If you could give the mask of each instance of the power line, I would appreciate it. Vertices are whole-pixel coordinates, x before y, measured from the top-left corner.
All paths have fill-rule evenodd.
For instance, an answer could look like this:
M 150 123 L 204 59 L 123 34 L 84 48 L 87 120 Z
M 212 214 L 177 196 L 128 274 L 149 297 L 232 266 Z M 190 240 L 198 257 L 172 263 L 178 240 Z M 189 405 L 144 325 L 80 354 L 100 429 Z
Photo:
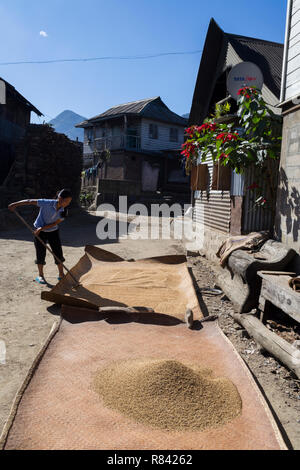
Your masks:
M 154 54 L 145 55 L 129 56 L 107 56 L 91 58 L 82 58 L 60 59 L 38 60 L 19 61 L 11 62 L 0 62 L 0 66 L 14 65 L 31 64 L 47 64 L 67 62 L 85 62 L 107 60 L 142 60 L 161 57 L 165 56 L 178 55 L 186 55 L 197 54 L 203 51 L 201 50 L 194 50 L 196 51 L 173 52 L 169 52 Z

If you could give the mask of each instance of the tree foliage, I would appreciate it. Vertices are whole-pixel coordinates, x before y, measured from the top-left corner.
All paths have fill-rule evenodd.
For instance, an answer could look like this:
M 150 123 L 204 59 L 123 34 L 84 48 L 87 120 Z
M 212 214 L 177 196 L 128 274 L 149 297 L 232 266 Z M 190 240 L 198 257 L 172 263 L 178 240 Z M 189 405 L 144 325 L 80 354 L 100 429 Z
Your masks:
M 194 125 L 186 129 L 186 139 L 181 152 L 185 159 L 185 167 L 188 175 L 192 165 L 196 165 L 200 158 L 202 163 L 211 158 L 214 163 L 218 162 L 222 165 L 229 166 L 237 173 L 243 173 L 246 168 L 253 167 L 268 181 L 268 191 L 269 207 L 274 208 L 277 181 L 276 176 L 277 169 L 273 162 L 280 159 L 282 132 L 282 118 L 274 113 L 266 104 L 260 92 L 254 88 L 244 87 L 239 90 L 237 122 L 225 123 L 218 122 L 215 116 L 205 120 L 201 126 Z M 248 189 L 255 191 L 256 195 L 255 204 L 266 207 L 268 201 L 262 191 L 261 186 L 254 182 Z

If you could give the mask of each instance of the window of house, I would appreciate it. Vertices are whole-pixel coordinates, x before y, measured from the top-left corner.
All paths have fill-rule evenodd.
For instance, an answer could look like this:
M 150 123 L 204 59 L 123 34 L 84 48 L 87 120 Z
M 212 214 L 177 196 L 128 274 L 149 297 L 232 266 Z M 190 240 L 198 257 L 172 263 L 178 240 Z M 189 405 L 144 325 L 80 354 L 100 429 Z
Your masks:
M 178 129 L 176 128 L 170 128 L 170 133 L 169 138 L 170 142 L 178 142 Z
M 156 124 L 149 124 L 149 138 L 154 139 L 158 139 L 158 125 Z
M 86 135 L 87 141 L 92 141 L 93 139 L 93 128 L 88 128 L 86 132 Z

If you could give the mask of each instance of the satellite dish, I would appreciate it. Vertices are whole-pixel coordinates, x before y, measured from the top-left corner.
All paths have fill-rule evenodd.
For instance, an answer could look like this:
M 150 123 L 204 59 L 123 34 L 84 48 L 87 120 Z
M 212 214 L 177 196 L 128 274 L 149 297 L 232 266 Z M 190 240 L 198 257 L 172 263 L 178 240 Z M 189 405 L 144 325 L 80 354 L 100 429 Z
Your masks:
M 6 89 L 5 82 L 2 80 L 0 80 L 0 104 L 6 104 Z
M 240 88 L 247 87 L 254 87 L 260 91 L 264 82 L 262 73 L 260 69 L 256 64 L 249 62 L 241 62 L 233 67 L 228 75 L 227 80 L 227 89 L 231 96 L 237 101 L 239 97 L 238 92 Z

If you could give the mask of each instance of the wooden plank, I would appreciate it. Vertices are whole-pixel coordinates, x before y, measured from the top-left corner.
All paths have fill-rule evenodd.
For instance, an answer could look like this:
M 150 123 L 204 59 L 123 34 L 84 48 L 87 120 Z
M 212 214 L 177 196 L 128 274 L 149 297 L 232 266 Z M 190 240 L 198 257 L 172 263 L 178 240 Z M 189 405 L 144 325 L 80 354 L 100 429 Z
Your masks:
M 290 33 L 292 36 L 292 32 L 295 30 L 299 31 L 300 13 L 300 9 L 298 8 L 299 9 L 294 9 L 294 11 L 292 13 L 290 25 Z
M 161 122 L 154 121 L 146 119 L 142 119 L 141 128 L 141 148 L 147 150 L 178 149 L 184 141 L 184 126 L 173 124 L 169 124 Z M 154 124 L 158 125 L 158 139 L 153 139 L 149 138 L 149 124 Z M 170 128 L 178 128 L 178 142 L 171 142 L 169 137 L 170 135 Z
M 244 327 L 247 331 L 255 340 L 259 344 L 267 351 L 275 357 L 282 363 L 295 373 L 300 380 L 300 351 L 295 348 L 285 340 L 265 327 L 259 319 L 252 315 L 246 314 L 229 313 L 233 318 Z
M 292 0 L 292 14 L 299 9 L 300 9 L 300 0 Z
M 298 49 L 298 55 L 296 56 L 289 62 L 288 67 L 288 73 L 293 73 L 300 69 L 300 46 Z M 300 73 L 299 76 L 300 78 Z
M 260 296 L 267 300 L 279 308 L 296 321 L 300 323 L 300 293 L 295 292 L 288 284 L 289 277 L 283 276 L 275 277 L 271 275 L 264 275 L 260 276 L 263 277 Z
M 295 65 L 295 60 L 298 56 L 300 53 L 300 31 L 299 33 L 295 39 L 297 39 L 297 42 L 292 46 L 290 45 L 288 49 L 288 54 L 287 58 L 288 64 L 288 69 L 292 70 Z
M 285 99 L 289 99 L 299 94 L 300 94 L 300 78 L 299 80 L 286 87 L 286 90 Z
M 294 276 L 297 274 L 294 272 L 276 271 L 272 271 L 262 270 L 257 272 L 258 275 L 262 274 L 277 275 L 285 275 Z M 255 258 L 255 255 L 254 256 Z
M 287 71 L 287 75 L 286 86 L 288 87 L 299 81 L 300 81 L 300 67 L 298 67 L 295 69 L 289 70 L 289 67 Z
M 298 44 L 298 43 L 300 40 L 300 32 L 293 37 L 289 39 L 289 49 L 293 47 Z

